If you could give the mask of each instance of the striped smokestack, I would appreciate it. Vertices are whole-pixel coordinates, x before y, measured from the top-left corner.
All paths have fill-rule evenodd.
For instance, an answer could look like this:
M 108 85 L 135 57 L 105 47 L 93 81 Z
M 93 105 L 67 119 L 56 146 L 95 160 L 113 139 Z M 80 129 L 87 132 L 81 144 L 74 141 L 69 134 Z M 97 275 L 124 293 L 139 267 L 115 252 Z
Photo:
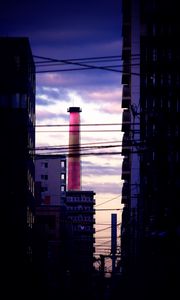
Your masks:
M 81 189 L 81 173 L 80 152 L 80 115 L 81 109 L 78 107 L 71 107 L 67 110 L 70 114 L 69 131 L 69 147 L 68 168 L 68 190 L 71 191 L 80 191 Z

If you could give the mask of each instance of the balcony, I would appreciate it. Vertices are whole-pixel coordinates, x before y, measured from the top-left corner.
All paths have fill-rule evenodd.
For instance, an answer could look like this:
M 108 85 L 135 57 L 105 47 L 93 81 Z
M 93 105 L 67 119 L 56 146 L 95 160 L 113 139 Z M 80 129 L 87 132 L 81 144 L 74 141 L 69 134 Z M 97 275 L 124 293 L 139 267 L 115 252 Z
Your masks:
M 122 143 L 122 155 L 124 155 L 124 156 L 128 154 L 131 148 L 131 136 L 127 133 L 125 132 L 123 136 Z
M 122 76 L 122 81 L 121 79 L 122 84 L 129 85 L 130 84 L 130 80 L 131 78 L 129 73 L 123 73 Z
M 124 158 L 122 165 L 122 174 L 121 178 L 124 180 L 128 180 L 130 176 L 131 166 L 130 159 L 128 156 Z
M 129 48 L 123 48 L 122 53 L 122 58 L 124 61 L 128 61 L 131 57 L 131 49 Z
M 121 202 L 124 204 L 128 204 L 128 202 L 130 195 L 130 183 L 127 181 L 125 181 L 122 188 L 122 198 Z
M 123 87 L 122 96 L 122 108 L 129 108 L 131 103 L 131 99 L 130 88 L 128 85 L 124 85 Z
M 129 109 L 124 109 L 122 119 L 122 131 L 124 132 L 129 130 L 130 129 L 131 119 L 131 114 Z

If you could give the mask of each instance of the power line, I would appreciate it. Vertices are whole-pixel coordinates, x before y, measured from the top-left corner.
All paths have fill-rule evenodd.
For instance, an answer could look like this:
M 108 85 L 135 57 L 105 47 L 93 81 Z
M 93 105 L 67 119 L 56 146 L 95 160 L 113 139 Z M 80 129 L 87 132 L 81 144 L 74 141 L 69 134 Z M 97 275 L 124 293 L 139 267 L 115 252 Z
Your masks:
M 118 211 L 122 211 L 124 209 L 122 208 L 112 208 L 110 209 L 96 209 L 96 211 L 114 211 L 114 210 Z
M 60 59 L 49 58 L 41 56 L 33 55 L 34 58 L 40 58 L 44 60 L 50 61 L 54 60 L 52 61 L 58 61 L 62 62 L 62 61 L 64 62 L 69 61 L 73 62 L 74 61 L 94 60 L 109 59 L 120 58 L 123 56 L 119 55 L 104 56 L 100 56 L 81 58 L 74 58 L 59 60 Z M 37 63 L 42 63 L 42 61 L 38 61 L 40 62 L 34 62 Z M 133 57 L 135 55 L 134 53 Z
M 85 143 L 82 147 L 82 145 L 70 145 L 58 146 L 60 145 L 54 146 L 40 146 L 33 148 L 29 148 L 29 150 L 64 150 L 62 151 L 70 150 L 74 150 L 73 153 L 76 149 L 78 153 L 79 150 L 86 150 L 99 149 L 103 149 L 119 147 L 121 146 L 121 142 L 117 141 L 118 144 L 113 144 L 101 145 L 101 143 L 97 144 L 99 145 L 94 144 L 90 145 L 92 144 L 87 145 Z
M 107 227 L 102 229 L 96 230 L 96 234 L 98 232 L 104 231 L 108 229 L 112 228 L 112 225 L 111 225 Z M 115 226 L 117 227 L 122 224 L 120 223 L 119 223 Z
M 120 197 L 120 195 L 117 196 L 104 202 L 97 205 L 95 205 L 95 207 L 100 206 L 114 200 Z
M 35 63 L 37 67 L 42 67 L 57 66 L 57 65 L 59 66 L 63 65 L 62 66 L 66 65 L 66 63 L 60 62 L 43 61 L 42 61 L 37 62 Z M 113 58 L 109 59 L 103 59 L 97 60 L 93 59 L 89 60 L 84 60 L 84 63 L 92 63 L 96 62 L 94 63 L 110 62 L 115 62 L 121 60 L 118 58 Z M 70 61 L 72 61 L 77 59 L 73 59 Z M 81 60 L 76 60 L 79 61 Z
M 83 123 L 79 124 L 74 124 L 70 126 L 76 127 L 77 125 L 77 127 L 86 126 L 118 126 L 123 124 L 121 123 Z M 70 127 L 69 123 L 67 124 L 36 124 L 35 127 Z M 139 124 L 138 122 L 137 124 Z
M 111 225 L 107 227 L 102 229 L 96 230 L 96 233 L 99 232 L 107 230 L 111 228 Z
M 123 130 L 119 129 L 117 130 L 81 130 L 81 132 L 119 132 L 120 130 L 120 132 Z M 36 133 L 43 133 L 58 132 L 67 133 L 70 131 L 64 130 L 65 131 L 61 130 L 52 130 L 54 131 L 48 130 L 44 130 L 46 131 L 36 131 Z M 80 132 L 78 131 L 72 131 L 75 132 Z
M 79 62 L 70 60 L 54 59 L 53 58 L 45 57 L 41 56 L 33 55 L 34 58 L 44 59 L 53 62 L 58 62 L 63 63 L 69 65 L 76 65 L 80 67 L 80 68 L 63 69 L 59 70 L 50 70 L 36 71 L 36 73 L 54 72 L 71 71 L 81 70 L 88 69 L 99 69 L 108 71 L 119 72 L 118 70 L 112 69 L 112 66 L 99 66 L 91 65 L 84 63 Z
M 121 149 L 121 152 L 117 151 L 116 152 L 112 151 L 96 152 L 98 150 L 103 150 L 115 148 L 121 148 L 123 145 L 123 143 L 116 142 L 119 144 L 115 145 L 110 144 L 108 145 L 100 145 L 102 144 L 97 145 L 79 146 L 80 145 L 72 146 L 61 146 L 42 146 L 33 148 L 29 148 L 29 152 L 36 151 L 35 155 L 37 159 L 42 159 L 42 158 L 44 154 L 44 158 L 47 155 L 52 155 L 52 159 L 54 153 L 54 157 L 59 154 L 69 156 L 73 156 L 93 154 L 119 154 L 123 151 Z M 145 146 L 146 144 L 142 141 L 138 140 L 135 144 L 133 140 L 129 142 L 128 147 L 129 151 L 133 152 L 134 151 L 130 148 L 136 147 L 135 148 L 139 147 L 138 152 L 142 151 L 140 150 L 145 150 Z M 89 152 L 93 150 L 95 151 L 93 152 Z
M 46 152 L 42 152 L 38 154 L 44 155 L 50 155 L 48 154 L 55 155 L 66 155 L 67 157 L 84 156 L 97 156 L 114 155 L 122 155 L 120 156 L 124 155 L 122 151 L 112 152 L 96 152 L 80 153 L 73 153 L 75 154 L 69 153 L 71 154 L 67 153 L 64 153 L 60 152 L 60 153 L 56 151 L 57 152 L 50 152 L 52 153 Z M 140 153 L 145 151 L 145 149 L 141 149 L 143 150 L 133 150 L 135 151 L 129 150 L 129 153 L 140 154 Z M 37 154 L 32 153 L 29 155 L 33 156 L 36 156 Z
M 37 68 L 41 68 L 41 69 L 36 71 L 36 73 L 47 73 L 56 72 L 54 73 L 60 72 L 75 71 L 90 70 L 98 69 L 103 70 L 120 73 L 138 76 L 140 76 L 140 73 L 130 72 L 124 72 L 124 66 L 140 66 L 140 63 L 128 63 L 124 62 L 123 58 L 123 54 L 121 55 L 104 56 L 100 57 L 94 57 L 70 59 L 58 59 L 47 57 L 35 55 L 32 56 L 36 59 L 40 59 L 40 61 L 35 61 L 35 64 Z M 117 61 L 119 60 L 123 62 L 119 65 L 92 65 L 92 63 L 98 64 L 100 63 Z M 131 61 L 136 60 L 140 60 L 140 54 L 132 54 L 131 56 L 130 54 L 131 60 Z M 58 65 L 61 66 L 67 66 L 69 67 L 67 68 L 55 69 L 53 68 Z M 70 65 L 77 66 L 79 67 L 69 68 Z M 42 70 L 42 67 L 48 68 L 47 67 L 50 69 Z M 117 68 L 121 68 L 119 67 L 123 68 L 117 70 Z

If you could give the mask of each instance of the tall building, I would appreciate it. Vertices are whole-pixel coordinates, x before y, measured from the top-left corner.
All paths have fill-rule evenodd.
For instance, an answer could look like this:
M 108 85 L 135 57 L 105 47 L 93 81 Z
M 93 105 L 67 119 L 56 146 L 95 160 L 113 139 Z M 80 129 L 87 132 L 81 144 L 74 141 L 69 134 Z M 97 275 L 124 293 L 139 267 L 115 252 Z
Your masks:
M 94 195 L 96 194 L 92 191 L 67 191 L 66 196 L 67 218 L 69 225 L 71 237 L 70 241 L 71 245 L 69 248 L 71 252 L 73 259 L 71 266 L 72 266 L 72 271 L 78 273 L 76 272 L 87 273 L 91 273 L 93 269 L 93 255 L 95 250 L 94 247 L 95 238 L 94 237 L 95 229 L 94 227 L 95 221 L 94 217 L 95 211 L 94 207 L 95 203 Z
M 35 254 L 36 254 L 35 259 L 36 270 L 35 274 L 40 296 L 45 290 L 45 296 L 51 298 L 56 297 L 61 293 L 65 293 L 65 283 L 64 283 L 66 272 L 66 261 L 67 263 L 66 255 L 67 251 L 66 246 L 66 224 L 65 217 L 66 213 L 65 211 L 66 183 L 66 155 L 52 155 L 36 154 L 35 159 L 35 187 L 36 203 L 35 216 L 36 240 L 35 245 L 36 249 Z
M 122 78 L 123 92 L 122 98 L 123 118 L 122 131 L 124 132 L 122 150 L 124 158 L 122 169 L 122 178 L 124 182 L 122 193 L 122 200 L 124 207 L 122 218 L 121 251 L 122 258 L 121 263 L 123 275 L 131 282 L 133 292 L 138 291 L 140 299 L 144 299 L 142 294 L 147 293 L 147 299 L 163 296 L 177 291 L 180 272 L 180 219 L 179 214 L 180 204 L 179 200 L 180 194 L 180 147 L 178 142 L 180 135 L 180 95 L 179 91 L 180 73 L 180 47 L 177 41 L 180 32 L 178 7 L 175 1 L 159 1 L 123 0 L 122 5 L 123 20 L 122 25 L 123 46 L 122 50 L 123 68 Z
M 49 155 L 37 154 L 35 160 L 35 167 L 36 173 L 35 177 L 36 185 L 37 189 L 35 190 L 40 192 L 39 198 L 39 204 L 44 205 L 64 205 L 65 201 L 66 189 L 66 156 L 62 155 Z
M 0 133 L 1 137 L 0 158 L 0 180 L 1 202 L 1 207 L 3 223 L 2 227 L 1 244 L 2 256 L 5 263 L 5 271 L 3 278 L 10 288 L 14 288 L 14 292 L 20 293 L 20 281 L 22 285 L 28 272 L 27 267 L 32 258 L 32 252 L 31 235 L 34 219 L 34 181 L 35 177 L 34 162 L 35 136 L 35 67 L 29 41 L 27 37 L 0 37 Z
M 95 247 L 94 248 L 95 240 L 95 236 L 94 238 L 95 230 L 94 226 L 95 222 L 94 214 L 95 216 L 95 208 L 94 210 L 95 201 L 94 197 L 95 193 L 92 191 L 66 191 L 66 202 L 68 231 L 67 240 L 68 261 L 69 265 L 68 266 L 70 277 L 72 278 L 73 288 L 77 293 L 79 299 L 83 299 L 84 295 L 91 298 L 92 284 L 93 267 Z

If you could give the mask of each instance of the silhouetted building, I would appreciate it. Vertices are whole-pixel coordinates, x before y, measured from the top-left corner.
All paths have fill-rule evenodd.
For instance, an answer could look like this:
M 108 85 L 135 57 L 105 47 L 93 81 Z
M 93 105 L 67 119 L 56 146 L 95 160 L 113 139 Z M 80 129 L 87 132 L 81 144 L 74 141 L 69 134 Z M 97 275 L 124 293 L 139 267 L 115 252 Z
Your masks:
M 67 265 L 67 232 L 66 215 L 65 206 L 61 205 L 41 205 L 36 207 L 35 220 L 35 230 L 36 234 L 35 247 L 36 251 L 34 256 L 35 268 L 34 276 L 36 277 L 37 287 L 37 291 L 38 289 L 41 296 L 44 290 L 48 299 L 56 299 L 53 297 L 57 297 L 65 293 L 65 288 Z
M 175 1 L 158 1 L 124 0 L 122 9 L 123 15 L 122 29 L 123 41 L 122 57 L 123 62 L 122 85 L 123 83 L 122 106 L 124 108 L 122 129 L 124 133 L 122 151 L 124 158 L 122 169 L 122 178 L 124 182 L 122 193 L 122 200 L 124 207 L 122 218 L 121 250 L 122 256 L 121 264 L 123 273 L 131 283 L 133 297 L 137 288 L 140 299 L 144 299 L 144 293 L 147 292 L 147 299 L 162 297 L 169 293 L 170 295 L 177 290 L 180 273 L 180 220 L 179 216 L 180 204 L 180 147 L 178 142 L 180 137 L 180 94 L 179 90 L 180 74 L 180 47 L 176 40 L 180 34 L 179 17 L 179 10 Z
M 32 259 L 32 230 L 34 219 L 34 179 L 35 174 L 33 157 L 35 146 L 35 67 L 28 38 L 24 37 L 9 37 L 5 38 L 1 37 L 0 40 L 0 133 L 1 137 L 0 158 L 0 180 L 1 202 L 1 215 L 3 220 L 1 240 L 2 258 L 5 263 L 5 267 L 3 279 L 8 285 L 7 292 L 13 289 L 15 295 L 20 296 L 23 284 L 25 286 L 30 271 L 28 267 Z
M 94 195 L 96 194 L 92 191 L 66 191 L 66 198 L 67 219 L 68 229 L 67 244 L 68 254 L 68 264 L 69 273 L 73 281 L 73 287 L 78 290 L 83 298 L 85 290 L 90 292 L 92 287 L 91 284 L 92 284 L 93 264 L 94 260 L 93 260 L 95 249 L 94 245 L 95 241 L 95 236 L 94 238 L 95 230 L 94 226 L 95 222 L 94 216 L 95 212 L 94 206 L 95 202 Z
M 36 204 L 35 217 L 36 239 L 35 243 L 36 251 L 35 261 L 36 269 L 35 275 L 37 276 L 38 290 L 42 291 L 46 290 L 46 295 L 49 299 L 58 297 L 64 293 L 65 295 L 65 286 L 67 259 L 67 251 L 66 247 L 67 243 L 66 241 L 67 237 L 66 228 L 67 226 L 65 217 L 66 217 L 65 197 L 66 195 L 66 156 L 62 155 L 49 155 L 37 154 L 35 157 L 35 176 L 36 180 L 35 184 Z

